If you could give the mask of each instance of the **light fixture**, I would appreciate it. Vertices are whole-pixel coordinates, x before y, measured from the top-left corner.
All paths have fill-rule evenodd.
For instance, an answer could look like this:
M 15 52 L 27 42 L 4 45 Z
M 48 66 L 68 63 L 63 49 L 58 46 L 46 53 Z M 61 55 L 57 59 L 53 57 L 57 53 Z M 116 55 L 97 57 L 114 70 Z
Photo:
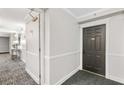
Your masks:
M 38 17 L 37 16 L 33 16 L 32 13 L 32 11 L 34 11 L 33 7 L 31 10 L 30 8 L 31 12 L 29 12 L 29 14 L 32 18 L 33 23 L 34 22 L 38 20 Z

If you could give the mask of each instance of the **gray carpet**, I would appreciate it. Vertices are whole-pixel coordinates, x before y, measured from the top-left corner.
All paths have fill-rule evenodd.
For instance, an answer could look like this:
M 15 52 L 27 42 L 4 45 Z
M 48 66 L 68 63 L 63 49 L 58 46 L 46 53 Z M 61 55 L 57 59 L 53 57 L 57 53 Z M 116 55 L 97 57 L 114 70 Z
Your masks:
M 121 85 L 123 84 L 107 79 L 106 79 L 103 77 L 93 74 L 89 73 L 85 71 L 80 71 L 78 72 L 62 84 L 65 85 Z
M 29 76 L 25 70 L 25 65 L 22 61 L 18 60 L 13 61 L 12 59 L 11 61 L 11 58 L 9 54 L 0 54 L 0 85 L 36 85 L 35 81 Z

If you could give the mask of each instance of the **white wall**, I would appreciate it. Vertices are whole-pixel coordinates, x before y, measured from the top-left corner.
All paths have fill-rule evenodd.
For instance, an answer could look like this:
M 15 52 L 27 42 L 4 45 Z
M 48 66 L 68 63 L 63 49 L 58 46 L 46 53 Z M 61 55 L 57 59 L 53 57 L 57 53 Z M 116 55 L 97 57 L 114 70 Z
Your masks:
M 0 32 L 0 37 L 10 37 L 10 33 L 6 33 Z
M 21 36 L 21 60 L 24 62 L 26 62 L 26 38 L 25 33 L 22 33 Z
M 110 19 L 109 28 L 110 29 L 109 32 L 109 68 L 108 66 L 109 74 L 109 78 L 110 78 L 117 81 L 122 82 L 124 83 L 124 14 L 122 14 L 120 15 L 111 17 Z
M 66 78 L 70 75 L 78 70 L 79 64 L 79 54 L 80 54 L 79 50 L 80 34 L 79 27 L 75 18 L 74 18 L 63 10 L 64 9 L 59 9 L 55 8 L 57 9 L 49 9 L 47 12 L 48 17 L 49 15 L 49 29 L 45 28 L 47 29 L 46 33 L 48 38 L 46 46 L 47 50 L 46 55 L 46 64 L 49 65 L 47 71 L 46 70 L 47 75 L 49 85 L 50 84 L 61 84 L 65 79 Z
M 10 41 L 9 45 L 10 49 L 10 55 L 11 53 L 11 49 L 13 49 L 13 45 L 15 41 L 18 41 L 18 39 L 19 38 L 15 37 L 16 33 L 8 33 L 10 34 L 10 38 L 9 43 Z
M 11 53 L 11 49 L 14 47 L 12 47 L 14 39 L 14 33 L 11 33 L 10 36 L 10 42 L 9 40 L 10 44 L 9 46 L 10 48 L 10 55 Z

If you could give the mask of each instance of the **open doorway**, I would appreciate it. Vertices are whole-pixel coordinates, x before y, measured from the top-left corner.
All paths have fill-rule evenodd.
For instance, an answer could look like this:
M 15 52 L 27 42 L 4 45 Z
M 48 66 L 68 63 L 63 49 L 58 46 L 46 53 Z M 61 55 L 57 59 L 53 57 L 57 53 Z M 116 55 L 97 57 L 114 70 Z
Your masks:
M 24 48 L 21 46 L 23 45 L 21 37 L 21 33 L 11 32 L 0 32 L 0 84 L 3 85 L 22 85 L 29 84 L 33 85 L 31 84 L 36 84 L 33 79 L 29 76 L 25 70 L 25 63 L 26 62 L 22 61 L 22 53 L 24 52 Z M 24 43 L 24 40 L 23 41 Z
M 43 32 L 39 32 L 44 28 L 40 28 L 40 25 L 43 24 L 43 18 L 41 23 L 39 19 L 44 17 L 42 13 L 40 16 L 40 11 L 35 11 L 31 9 L 22 8 L 24 9 L 16 8 L 11 8 L 6 9 L 2 8 L 3 9 L 0 9 L 1 14 L 0 19 L 2 20 L 0 23 L 0 85 L 34 85 L 41 84 L 42 81 L 43 83 L 43 77 L 41 82 L 41 74 L 43 70 L 41 71 L 41 62 L 43 59 L 44 52 L 42 51 L 42 53 L 39 51 L 43 50 L 42 46 L 44 46 L 44 44 L 41 40 L 41 34 L 43 39 L 44 37 Z

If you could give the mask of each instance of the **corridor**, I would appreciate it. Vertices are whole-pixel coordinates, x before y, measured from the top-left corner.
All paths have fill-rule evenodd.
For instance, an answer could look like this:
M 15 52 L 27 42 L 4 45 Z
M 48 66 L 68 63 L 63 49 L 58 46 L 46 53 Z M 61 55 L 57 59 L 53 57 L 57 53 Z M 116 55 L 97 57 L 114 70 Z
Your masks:
M 36 84 L 33 79 L 29 76 L 25 70 L 25 65 L 22 61 L 18 60 L 11 60 L 11 58 L 9 54 L 0 54 L 0 85 L 36 85 Z

